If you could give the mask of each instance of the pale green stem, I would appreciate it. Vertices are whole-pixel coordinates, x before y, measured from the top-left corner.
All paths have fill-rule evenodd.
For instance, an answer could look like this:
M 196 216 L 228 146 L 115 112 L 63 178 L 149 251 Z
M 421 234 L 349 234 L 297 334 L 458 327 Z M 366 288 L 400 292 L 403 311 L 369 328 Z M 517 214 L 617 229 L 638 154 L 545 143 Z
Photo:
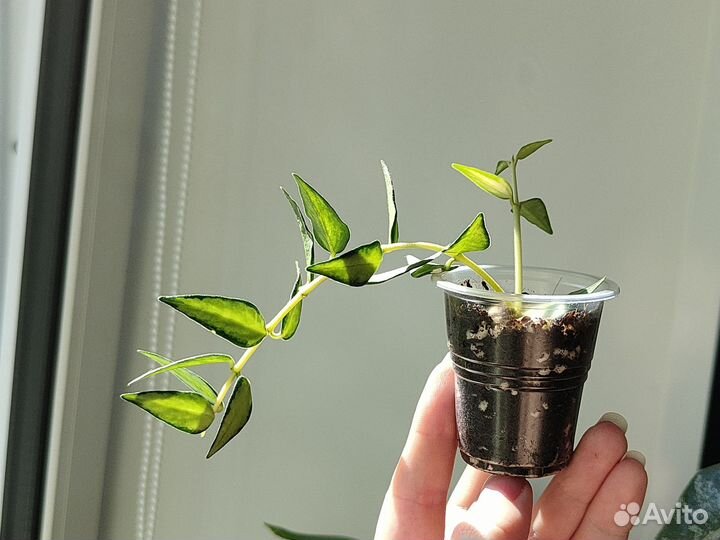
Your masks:
M 435 243 L 425 242 L 396 242 L 398 243 L 383 244 L 382 249 L 384 254 L 392 253 L 393 252 L 403 250 L 419 249 L 437 252 L 443 251 L 447 247 Z
M 225 397 L 229 391 L 232 387 L 239 374 L 235 373 L 234 370 L 231 370 L 231 374 L 225 382 L 217 396 L 216 401 L 213 407 L 213 411 L 217 414 L 223 407 L 223 402 Z
M 287 314 L 328 278 L 324 276 L 316 275 L 315 279 L 302 286 L 276 315 L 266 325 L 267 334 L 276 339 L 281 336 L 276 332 L 276 328 Z M 222 408 L 224 400 L 247 363 L 259 348 L 262 341 L 246 350 L 232 368 L 230 375 L 223 385 L 217 396 L 214 409 L 217 414 Z M 382 245 L 383 254 L 408 249 L 421 249 L 436 252 L 442 252 L 447 246 L 426 242 L 402 242 Z M 502 288 L 485 270 L 463 254 L 455 256 L 455 260 L 464 264 L 476 272 L 497 292 L 504 292 Z
M 517 179 L 517 161 L 514 155 L 512 161 L 512 169 L 513 193 L 511 202 L 514 219 L 514 269 L 515 277 L 514 290 L 515 294 L 522 294 L 523 290 L 523 268 L 522 245 L 521 218 Z
M 297 292 L 266 326 L 268 332 L 272 332 L 281 323 L 283 318 L 298 304 L 320 285 L 328 279 L 328 278 L 324 276 L 316 275 L 315 279 L 299 288 Z
M 317 276 L 314 280 L 301 287 L 297 292 L 266 326 L 267 334 L 273 334 L 276 327 L 281 323 L 283 318 L 299 303 L 321 284 L 328 279 L 324 276 Z M 231 374 L 225 382 L 217 396 L 214 408 L 215 412 L 219 411 L 225 398 L 244 367 L 253 355 L 259 348 L 262 342 L 247 349 L 244 353 L 231 369 Z

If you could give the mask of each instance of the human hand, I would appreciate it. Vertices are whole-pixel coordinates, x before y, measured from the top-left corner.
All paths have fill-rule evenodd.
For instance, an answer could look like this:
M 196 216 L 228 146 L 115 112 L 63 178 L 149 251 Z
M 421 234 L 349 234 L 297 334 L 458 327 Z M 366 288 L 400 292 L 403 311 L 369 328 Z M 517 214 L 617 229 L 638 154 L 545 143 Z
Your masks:
M 631 525 L 620 527 L 612 519 L 622 503 L 637 502 L 642 504 L 647 484 L 643 455 L 635 452 L 627 455 L 626 422 L 619 415 L 605 416 L 584 434 L 568 467 L 555 476 L 533 508 L 532 486 L 525 479 L 492 475 L 467 466 L 448 501 L 447 496 L 457 448 L 454 415 L 454 374 L 448 357 L 432 371 L 418 404 L 408 438 L 384 501 L 375 533 L 375 540 L 595 540 L 626 539 Z

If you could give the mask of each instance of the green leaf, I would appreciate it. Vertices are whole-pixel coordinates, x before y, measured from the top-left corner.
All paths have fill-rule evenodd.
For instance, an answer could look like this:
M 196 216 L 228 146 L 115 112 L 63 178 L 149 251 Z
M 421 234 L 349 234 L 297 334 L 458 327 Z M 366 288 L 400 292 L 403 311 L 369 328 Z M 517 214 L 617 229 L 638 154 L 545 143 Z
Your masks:
M 391 177 L 385 161 L 381 160 L 381 166 L 385 181 L 387 196 L 387 202 L 389 218 L 389 243 L 396 243 L 399 239 L 399 229 L 397 215 L 397 209 L 394 189 Z
M 160 301 L 176 309 L 191 319 L 197 322 L 212 332 L 228 340 L 239 347 L 248 348 L 260 343 L 267 334 L 264 318 L 256 306 L 249 302 L 237 299 L 218 296 L 190 295 L 164 296 L 159 298 Z
M 484 217 L 483 213 L 479 213 L 472 222 L 459 236 L 451 245 L 443 251 L 450 257 L 455 257 L 460 254 L 477 251 L 482 251 L 486 249 L 490 246 L 490 237 L 484 223 Z
M 591 285 L 587 287 L 576 290 L 567 294 L 574 295 L 585 294 L 589 294 L 593 292 L 599 288 L 606 279 L 606 277 L 603 277 Z
M 416 270 L 411 273 L 411 277 L 416 278 L 420 278 L 430 274 L 437 271 L 445 271 L 452 270 L 458 268 L 458 266 L 453 266 L 451 265 L 448 269 L 445 265 L 433 263 L 428 263 L 416 269 Z
M 455 163 L 451 166 L 478 186 L 485 191 L 501 199 L 510 199 L 512 196 L 512 189 L 509 183 L 501 177 L 496 175 L 476 168 Z
M 505 160 L 500 160 L 502 161 L 498 161 L 495 172 L 495 175 L 498 175 L 509 167 L 511 163 L 510 162 Z
M 288 201 L 297 221 L 303 243 L 305 258 L 305 266 L 311 266 L 314 262 L 314 240 L 312 234 L 307 226 L 305 219 L 297 203 L 284 188 L 280 187 Z M 308 275 L 308 281 L 312 280 L 312 275 Z
M 407 273 L 430 262 L 438 257 L 442 255 L 442 253 L 437 253 L 432 256 L 424 259 L 417 259 L 409 262 L 404 266 L 378 274 L 372 276 L 368 282 L 368 284 L 379 284 L 383 283 Z
M 194 392 L 166 391 L 150 391 L 146 392 L 121 394 L 121 398 L 143 409 L 162 421 L 179 430 L 189 433 L 196 434 L 205 431 L 212 423 L 214 419 L 213 404 L 199 394 Z
M 361 286 L 366 284 L 381 265 L 383 257 L 382 247 L 379 241 L 374 242 L 356 248 L 340 256 L 308 267 L 309 271 L 322 275 L 344 284 L 352 286 Z
M 527 158 L 539 149 L 547 144 L 551 143 L 552 139 L 543 140 L 534 142 L 524 145 L 518 152 L 516 156 L 518 161 Z
M 683 514 L 682 510 L 687 505 L 690 521 L 695 514 L 700 518 L 707 518 L 706 522 L 700 525 L 699 520 L 691 524 L 684 523 L 685 519 L 682 515 L 678 521 L 674 515 L 670 522 L 663 527 L 657 536 L 655 540 L 711 540 L 720 538 L 720 463 L 701 470 L 693 477 L 683 492 L 677 505 L 680 509 L 670 508 L 666 511 L 673 510 L 678 513 Z M 658 515 L 660 510 L 655 508 Z M 705 511 L 702 515 L 699 510 Z M 649 513 L 650 509 L 645 512 Z
M 187 368 L 187 364 L 186 366 L 170 367 L 170 373 L 183 383 L 191 390 L 202 395 L 206 399 L 214 403 L 217 394 L 213 387 L 201 376 Z M 157 353 L 141 350 L 137 351 L 147 358 L 159 364 L 161 369 L 174 365 L 173 361 Z M 143 378 L 156 375 L 155 370 L 152 370 L 132 381 L 128 384 L 131 384 Z M 207 355 L 219 358 L 225 355 Z M 177 361 L 184 362 L 193 358 Z M 232 358 L 227 357 L 232 364 Z M 197 359 L 203 357 L 193 357 Z
M 298 175 L 293 173 L 294 178 L 296 182 L 302 199 L 305 212 L 312 224 L 315 238 L 323 248 L 333 255 L 340 253 L 345 249 L 350 238 L 350 231 L 348 227 L 340 218 L 334 209 L 322 196 Z
M 282 319 L 281 334 L 282 339 L 287 340 L 293 337 L 299 325 L 302 311 L 302 300 L 296 306 L 292 308 L 290 312 Z M 300 273 L 300 269 L 296 261 L 297 276 L 296 281 L 292 290 L 291 297 L 295 296 L 302 285 L 302 279 Z
M 547 211 L 544 202 L 538 198 L 533 198 L 520 202 L 520 213 L 525 219 L 545 232 L 552 235 L 553 231 Z
M 291 531 L 281 527 L 267 523 L 265 523 L 266 527 L 277 537 L 287 540 L 355 540 L 355 539 L 345 536 L 310 534 L 305 534 Z
M 249 420 L 252 410 L 252 396 L 250 383 L 247 378 L 241 376 L 237 381 L 227 407 L 217 434 L 206 457 L 210 458 L 221 449 L 242 430 Z

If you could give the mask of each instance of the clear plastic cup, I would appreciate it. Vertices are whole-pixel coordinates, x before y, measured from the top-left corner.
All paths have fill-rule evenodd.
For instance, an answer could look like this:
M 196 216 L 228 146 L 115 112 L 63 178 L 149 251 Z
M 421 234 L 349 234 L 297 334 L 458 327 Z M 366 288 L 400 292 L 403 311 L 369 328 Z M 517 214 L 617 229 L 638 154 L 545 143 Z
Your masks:
M 470 268 L 462 267 L 434 276 L 434 282 L 444 290 L 448 341 L 456 375 L 455 399 L 459 449 L 464 460 L 474 467 L 498 474 L 528 477 L 539 477 L 554 473 L 566 466 L 571 458 L 583 386 L 591 364 L 604 302 L 617 296 L 620 292 L 617 284 L 607 278 L 593 293 L 569 294 L 595 284 L 600 278 L 584 274 L 551 269 L 528 267 L 524 269 L 524 294 L 495 293 Z M 513 290 L 514 268 L 509 266 L 484 266 L 506 291 Z

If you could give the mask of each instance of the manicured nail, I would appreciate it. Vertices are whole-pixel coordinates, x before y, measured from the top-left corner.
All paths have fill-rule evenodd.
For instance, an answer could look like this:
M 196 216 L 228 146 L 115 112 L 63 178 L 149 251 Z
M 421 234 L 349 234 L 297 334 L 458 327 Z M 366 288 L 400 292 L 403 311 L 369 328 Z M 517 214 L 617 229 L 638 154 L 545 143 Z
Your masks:
M 631 450 L 626 453 L 625 458 L 628 459 L 632 459 L 637 461 L 643 465 L 644 467 L 646 464 L 646 458 L 642 452 L 635 450 Z
M 515 501 L 522 492 L 525 487 L 526 483 L 525 479 L 503 476 L 491 476 L 486 482 L 483 491 L 490 490 L 501 494 L 509 501 Z
M 626 419 L 620 414 L 616 412 L 606 412 L 600 419 L 597 423 L 605 422 L 609 422 L 615 425 L 625 433 L 627 432 L 628 427 L 628 423 Z

